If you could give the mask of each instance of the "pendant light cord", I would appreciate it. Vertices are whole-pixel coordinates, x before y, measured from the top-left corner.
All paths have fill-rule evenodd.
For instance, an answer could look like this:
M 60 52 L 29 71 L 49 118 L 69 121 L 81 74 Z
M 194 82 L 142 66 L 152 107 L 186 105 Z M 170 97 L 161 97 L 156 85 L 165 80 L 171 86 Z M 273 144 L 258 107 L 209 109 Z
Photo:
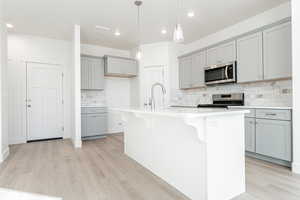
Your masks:
M 138 44 L 140 47 L 141 39 L 141 35 L 140 20 L 140 6 L 138 6 L 138 17 L 137 21 L 138 27 Z

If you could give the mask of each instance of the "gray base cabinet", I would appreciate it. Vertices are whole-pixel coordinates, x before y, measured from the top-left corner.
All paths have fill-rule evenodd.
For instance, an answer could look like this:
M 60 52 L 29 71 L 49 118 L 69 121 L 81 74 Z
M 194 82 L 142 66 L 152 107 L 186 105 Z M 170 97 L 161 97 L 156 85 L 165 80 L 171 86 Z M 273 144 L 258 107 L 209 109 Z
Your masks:
M 245 118 L 245 147 L 246 151 L 253 152 L 255 152 L 256 147 L 255 124 L 255 118 Z
M 246 109 L 251 111 L 245 115 L 245 150 L 247 155 L 253 157 L 271 162 L 282 165 L 290 166 L 292 159 L 292 110 L 274 109 Z M 240 108 L 230 108 L 233 109 L 242 109 Z
M 291 161 L 291 122 L 289 121 L 272 120 L 266 119 L 257 119 L 256 122 L 256 153 L 264 155 L 283 160 L 287 161 Z
M 107 133 L 107 118 L 108 118 L 106 109 L 104 108 L 82 108 L 81 119 L 81 132 L 83 139 L 84 137 L 88 137 L 104 135 Z

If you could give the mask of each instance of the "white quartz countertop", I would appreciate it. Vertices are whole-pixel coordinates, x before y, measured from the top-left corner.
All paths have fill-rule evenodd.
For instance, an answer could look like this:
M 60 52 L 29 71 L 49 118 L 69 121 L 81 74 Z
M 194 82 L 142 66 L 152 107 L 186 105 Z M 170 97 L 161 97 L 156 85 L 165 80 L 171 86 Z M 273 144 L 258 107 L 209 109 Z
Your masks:
M 229 106 L 229 108 L 233 108 L 250 109 L 266 109 L 283 110 L 290 110 L 294 109 L 292 107 L 284 106 Z M 198 106 L 189 106 L 177 105 L 173 105 L 170 107 L 179 108 L 195 108 Z
M 290 110 L 294 109 L 292 107 L 288 107 L 274 106 L 233 106 L 228 108 L 234 108 L 249 109 L 267 109 L 282 110 Z
M 82 108 L 105 108 L 108 106 L 102 105 L 81 105 Z
M 158 109 L 154 111 L 150 109 L 146 108 L 132 107 L 128 107 L 130 108 L 110 108 L 111 111 L 117 111 L 135 113 L 143 114 L 156 115 L 165 116 L 176 117 L 189 118 L 198 117 L 202 117 L 223 115 L 244 114 L 248 113 L 251 111 L 245 110 L 230 110 L 226 109 L 198 108 L 178 108 L 171 107 L 173 108 Z
M 35 194 L 28 193 L 15 191 L 13 190 L 6 189 L 0 188 L 0 199 L 3 200 L 62 200 L 62 198 L 52 197 Z

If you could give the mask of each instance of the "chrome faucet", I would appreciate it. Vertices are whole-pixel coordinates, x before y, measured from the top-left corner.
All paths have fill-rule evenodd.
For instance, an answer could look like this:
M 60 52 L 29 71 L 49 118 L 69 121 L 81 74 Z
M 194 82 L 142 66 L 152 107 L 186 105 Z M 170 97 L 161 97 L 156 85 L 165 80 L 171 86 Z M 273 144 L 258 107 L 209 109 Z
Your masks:
M 154 89 L 156 86 L 160 86 L 162 90 L 163 95 L 166 95 L 166 89 L 163 84 L 156 82 L 158 83 L 154 83 L 152 86 L 151 91 L 151 110 L 155 110 L 156 108 L 155 102 Z

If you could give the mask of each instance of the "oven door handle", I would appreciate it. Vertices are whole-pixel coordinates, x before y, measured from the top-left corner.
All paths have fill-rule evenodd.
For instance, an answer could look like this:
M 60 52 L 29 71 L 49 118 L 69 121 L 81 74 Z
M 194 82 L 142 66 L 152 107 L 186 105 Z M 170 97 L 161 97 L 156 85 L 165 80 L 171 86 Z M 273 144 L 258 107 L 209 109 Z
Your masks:
M 226 79 L 229 79 L 228 75 L 228 71 L 229 67 L 227 66 L 226 65 L 225 71 L 225 75 Z

